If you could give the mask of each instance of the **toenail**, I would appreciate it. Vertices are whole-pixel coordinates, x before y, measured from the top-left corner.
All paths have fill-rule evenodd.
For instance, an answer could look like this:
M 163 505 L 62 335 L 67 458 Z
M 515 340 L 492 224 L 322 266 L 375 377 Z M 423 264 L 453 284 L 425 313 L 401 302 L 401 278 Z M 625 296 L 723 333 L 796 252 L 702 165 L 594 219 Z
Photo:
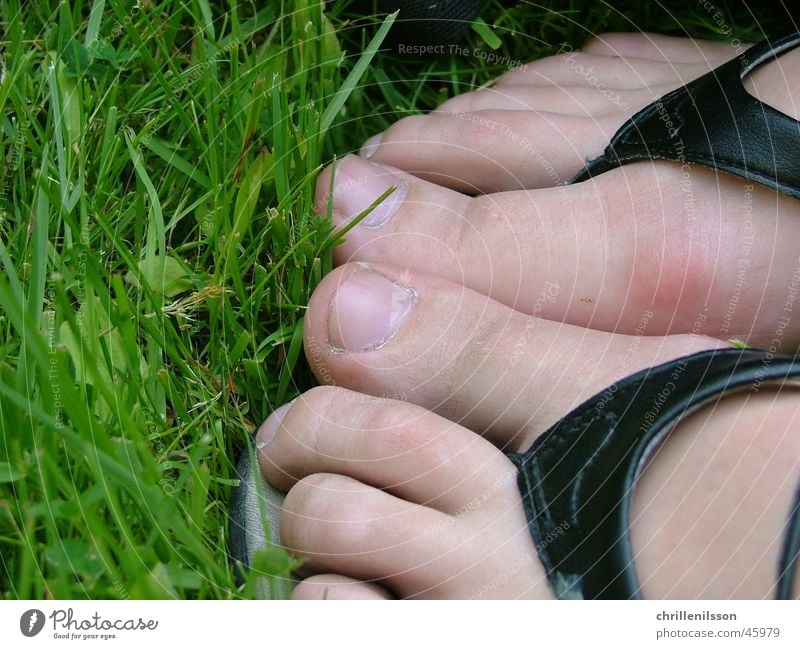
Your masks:
M 408 316 L 417 300 L 417 292 L 412 288 L 394 281 L 362 265 L 344 278 L 332 297 L 329 309 L 328 329 L 329 343 L 336 351 L 363 352 L 378 349 L 391 340 Z
M 360 149 L 359 154 L 362 157 L 369 160 L 374 156 L 381 144 L 384 136 L 382 132 L 367 139 Z
M 399 208 L 408 192 L 409 187 L 407 182 L 400 180 L 388 169 L 375 165 L 355 156 L 348 156 L 340 164 L 336 171 L 333 196 L 333 211 L 335 219 L 341 223 L 348 222 L 363 212 L 378 198 L 391 187 L 395 187 L 394 191 L 379 204 L 360 222 L 358 226 L 375 229 L 383 226 Z
M 294 400 L 281 406 L 272 412 L 272 413 L 259 428 L 256 438 L 256 449 L 260 451 L 266 447 L 274 438 L 280 428 L 281 423 L 294 402 Z

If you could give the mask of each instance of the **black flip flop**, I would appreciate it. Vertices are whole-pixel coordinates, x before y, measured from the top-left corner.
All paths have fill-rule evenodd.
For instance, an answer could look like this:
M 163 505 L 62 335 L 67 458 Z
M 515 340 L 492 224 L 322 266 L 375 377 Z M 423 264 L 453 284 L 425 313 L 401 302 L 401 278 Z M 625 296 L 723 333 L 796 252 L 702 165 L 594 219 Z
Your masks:
M 722 394 L 800 378 L 800 361 L 762 351 L 729 349 L 694 354 L 627 377 L 581 405 L 540 436 L 526 453 L 510 455 L 519 470 L 519 483 L 529 527 L 553 591 L 558 598 L 580 599 L 597 598 L 635 599 L 641 597 L 629 535 L 629 509 L 636 478 L 655 449 L 663 443 L 679 420 Z M 800 199 L 800 122 L 751 96 L 743 86 L 742 79 L 759 66 L 800 44 L 800 31 L 750 47 L 734 59 L 643 108 L 619 129 L 602 156 L 591 161 L 571 182 L 581 182 L 634 160 L 662 159 L 687 164 L 699 164 L 742 177 Z M 800 545 L 800 488 L 788 516 L 776 581 L 776 598 L 790 598 Z
M 527 452 L 509 456 L 519 469 L 518 482 L 531 534 L 555 596 L 561 599 L 637 599 L 641 597 L 629 534 L 629 509 L 637 477 L 657 448 L 666 440 L 678 421 L 706 404 L 735 391 L 752 390 L 800 379 L 800 361 L 756 350 L 725 349 L 698 353 L 645 370 L 619 381 L 573 410 L 537 439 Z M 789 515 L 776 579 L 776 597 L 790 598 L 800 543 L 800 494 L 799 490 Z
M 776 59 L 779 55 L 800 45 L 800 31 L 771 41 L 765 41 L 751 47 L 732 60 L 687 84 L 665 95 L 638 112 L 617 131 L 603 155 L 591 161 L 571 182 L 580 182 L 632 161 L 660 159 L 687 164 L 695 163 L 737 175 L 777 190 L 795 198 L 800 198 L 800 121 L 786 115 L 749 94 L 742 84 L 743 78 L 760 66 Z

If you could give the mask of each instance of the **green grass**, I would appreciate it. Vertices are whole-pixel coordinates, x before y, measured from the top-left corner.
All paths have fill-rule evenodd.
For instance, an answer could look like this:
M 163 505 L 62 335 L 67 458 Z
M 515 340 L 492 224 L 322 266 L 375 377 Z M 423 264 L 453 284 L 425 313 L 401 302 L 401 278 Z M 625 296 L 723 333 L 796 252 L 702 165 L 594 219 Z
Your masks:
M 312 213 L 315 177 L 322 166 L 405 114 L 419 113 L 504 71 L 470 55 L 411 60 L 381 51 L 368 67 L 364 53 L 378 25 L 348 2 L 274 1 L 241 4 L 195 0 L 102 1 L 0 0 L 2 80 L 0 90 L 0 594 L 5 598 L 248 597 L 253 583 L 239 587 L 227 559 L 227 502 L 234 483 L 233 464 L 255 426 L 274 408 L 314 384 L 301 352 L 302 319 L 309 296 L 331 264 L 330 226 Z M 622 12 L 591 0 L 508 7 L 492 1 L 465 44 L 522 62 L 555 52 L 565 41 L 577 46 L 593 32 L 642 29 L 715 38 L 758 39 L 761 30 L 779 31 L 780 16 L 759 15 L 757 24 L 740 3 L 724 11 L 724 25 L 692 3 L 674 3 L 673 14 L 654 3 L 625 2 Z M 261 568 L 283 576 L 293 564 L 281 550 L 271 549 L 260 557 Z

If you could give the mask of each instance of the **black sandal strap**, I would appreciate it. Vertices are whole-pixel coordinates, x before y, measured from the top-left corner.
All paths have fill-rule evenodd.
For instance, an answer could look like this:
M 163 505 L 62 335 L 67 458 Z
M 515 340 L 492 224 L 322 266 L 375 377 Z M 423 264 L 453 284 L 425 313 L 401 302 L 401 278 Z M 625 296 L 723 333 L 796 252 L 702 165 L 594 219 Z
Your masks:
M 591 161 L 571 182 L 580 182 L 628 162 L 651 159 L 663 159 L 683 163 L 697 163 L 737 175 L 777 190 L 795 198 L 800 198 L 800 122 L 762 102 L 747 92 L 742 83 L 742 78 L 757 67 L 800 44 L 800 31 L 772 41 L 766 41 L 753 46 L 737 57 L 682 87 L 671 92 L 639 111 L 618 130 L 602 156 Z
M 621 380 L 581 405 L 540 436 L 526 453 L 509 455 L 519 469 L 518 482 L 531 534 L 555 595 L 563 599 L 628 599 L 641 597 L 629 534 L 629 509 L 635 482 L 643 466 L 681 418 L 724 393 L 800 377 L 800 361 L 755 350 L 727 349 L 698 353 L 638 373 Z M 791 513 L 779 567 L 778 597 L 790 593 L 800 541 L 799 501 Z
M 800 547 L 800 488 L 798 488 L 792 508 L 789 515 L 783 544 L 779 560 L 779 564 L 776 599 L 792 599 L 793 590 Z

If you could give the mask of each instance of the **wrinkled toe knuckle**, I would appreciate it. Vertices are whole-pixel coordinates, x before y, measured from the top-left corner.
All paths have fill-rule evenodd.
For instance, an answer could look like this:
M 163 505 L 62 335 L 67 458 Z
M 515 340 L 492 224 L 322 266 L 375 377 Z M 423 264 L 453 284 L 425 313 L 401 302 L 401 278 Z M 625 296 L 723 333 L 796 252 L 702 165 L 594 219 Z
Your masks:
M 326 544 L 331 554 L 344 556 L 352 554 L 358 554 L 364 546 L 364 541 L 369 524 L 367 521 L 355 521 L 346 519 L 332 515 L 330 522 L 326 525 L 325 530 Z
M 367 418 L 366 424 L 371 433 L 391 434 L 401 430 L 407 426 L 409 417 L 405 409 L 398 407 L 398 403 L 394 402 L 389 399 L 376 399 L 371 405 Z
M 323 385 L 314 387 L 301 395 L 288 412 L 280 431 L 294 436 L 301 435 L 303 445 L 313 452 L 317 452 L 319 431 L 331 420 L 331 411 L 336 401 L 347 390 L 334 386 Z
M 325 482 L 323 474 L 312 474 L 302 478 L 290 489 L 286 496 L 283 507 L 284 514 L 291 518 L 298 517 L 302 519 L 314 517 L 317 511 L 324 507 L 322 501 L 328 491 L 324 488 Z
M 372 432 L 379 434 L 385 454 L 392 457 L 405 455 L 415 452 L 426 443 L 429 433 L 425 425 L 420 425 L 420 413 L 415 413 L 405 408 L 394 407 L 391 404 L 374 409 L 369 418 L 369 425 Z
M 343 476 L 332 474 L 313 474 L 300 481 L 287 495 L 284 510 L 292 513 L 286 517 L 289 529 L 288 537 L 301 546 L 294 548 L 308 552 L 317 552 L 319 543 L 323 540 L 326 551 L 335 554 L 347 553 L 359 546 L 369 525 L 368 520 L 361 520 L 359 513 L 361 511 L 359 493 L 354 491 L 353 482 Z
M 487 225 L 492 223 L 496 210 L 493 197 L 478 196 L 469 199 L 461 215 L 454 222 L 446 240 L 447 244 L 455 251 L 459 259 L 473 259 L 487 247 Z
M 493 109 L 489 109 L 471 113 L 466 113 L 463 117 L 463 129 L 467 134 L 465 141 L 469 143 L 490 143 L 493 141 L 506 143 L 509 127 L 506 118 L 507 118 L 506 111 L 501 111 Z
M 337 401 L 342 399 L 347 390 L 341 387 L 326 385 L 321 385 L 312 388 L 303 394 L 296 403 L 294 410 L 297 416 L 314 419 L 318 425 L 324 425 L 330 418 L 331 410 Z
M 399 456 L 406 455 L 409 461 L 416 466 L 416 477 L 423 479 L 428 474 L 446 465 L 451 461 L 456 450 L 452 445 L 453 437 L 446 434 L 446 430 L 439 426 L 426 425 L 425 421 L 421 421 L 414 425 L 409 425 L 402 429 L 397 429 L 388 441 L 388 448 Z
M 332 496 L 340 492 L 347 487 L 346 478 L 335 474 L 325 473 L 315 473 L 307 476 L 297 483 L 301 489 L 303 500 L 306 505 L 307 512 L 311 514 L 327 510 L 328 506 L 328 499 Z
M 307 529 L 321 520 L 330 518 L 330 511 L 332 503 L 336 501 L 336 485 L 340 484 L 329 474 L 311 474 L 298 481 L 288 492 L 285 499 L 281 515 L 281 532 L 282 540 L 294 549 L 304 550 L 302 540 L 308 538 Z
M 444 374 L 448 388 L 449 402 L 456 395 L 463 391 L 466 377 L 474 376 L 476 371 L 484 364 L 491 355 L 497 353 L 497 347 L 503 336 L 507 335 L 510 322 L 507 315 L 493 316 L 482 319 L 472 330 L 458 340 L 453 342 L 453 347 L 448 350 L 449 357 L 453 359 Z

